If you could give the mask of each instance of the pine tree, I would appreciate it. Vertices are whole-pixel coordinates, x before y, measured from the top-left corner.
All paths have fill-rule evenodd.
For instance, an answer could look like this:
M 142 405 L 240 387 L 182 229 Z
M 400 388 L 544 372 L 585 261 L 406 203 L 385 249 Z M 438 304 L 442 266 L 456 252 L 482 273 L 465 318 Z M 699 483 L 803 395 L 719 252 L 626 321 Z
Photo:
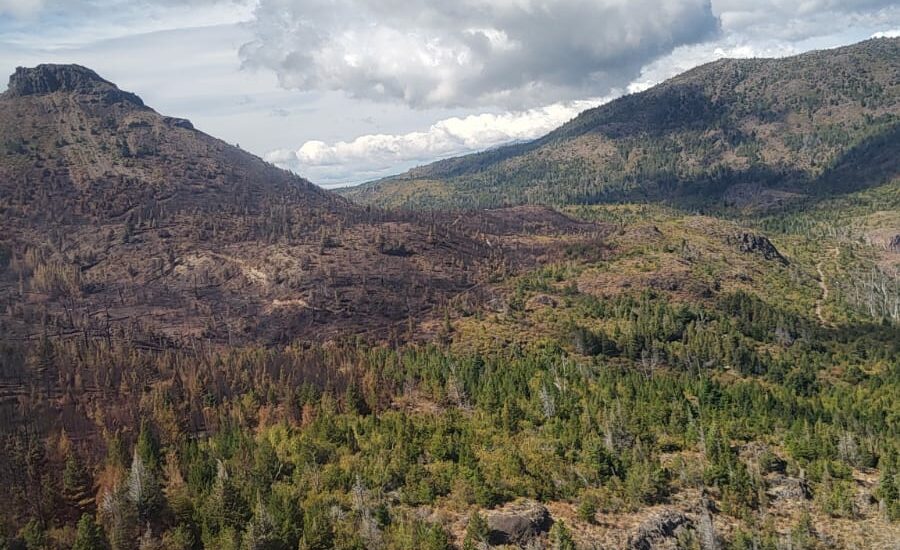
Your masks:
M 135 505 L 129 494 L 130 490 L 126 487 L 117 489 L 105 494 L 100 504 L 100 512 L 108 537 L 110 547 L 114 550 L 121 550 L 133 548 L 135 540 L 139 537 L 138 517 Z
M 322 504 L 317 503 L 309 507 L 305 510 L 303 523 L 303 534 L 300 541 L 299 550 L 328 550 L 333 548 L 335 536 L 331 518 L 329 514 L 329 510 Z
M 92 484 L 90 475 L 84 467 L 76 454 L 73 453 L 68 456 L 63 472 L 63 496 L 69 505 L 77 509 L 82 510 L 86 509 L 90 504 L 91 498 L 91 488 Z
M 156 476 L 147 465 L 143 455 L 136 446 L 133 457 L 132 464 L 127 483 L 128 497 L 135 506 L 140 519 L 145 520 L 152 516 L 156 511 L 161 501 L 161 490 Z
M 465 538 L 463 544 L 463 550 L 472 550 L 486 548 L 488 544 L 489 527 L 484 517 L 476 511 L 471 514 L 468 521 Z
M 151 472 L 155 473 L 160 468 L 160 459 L 159 446 L 153 434 L 145 421 L 141 426 L 136 445 L 136 451 L 140 456 L 144 464 Z
M 72 550 L 103 550 L 108 546 L 102 531 L 95 521 L 91 514 L 83 514 L 77 524 L 76 535 Z
M 246 502 L 242 497 L 238 489 L 230 478 L 224 464 L 220 461 L 218 465 L 217 476 L 206 504 L 204 518 L 208 528 L 213 532 L 218 532 L 227 528 L 243 528 L 250 516 L 249 510 Z
M 570 531 L 562 521 L 558 521 L 551 526 L 550 535 L 550 541 L 554 550 L 575 550 L 576 547 Z
M 42 550 L 47 547 L 47 534 L 44 526 L 38 519 L 31 519 L 20 531 L 19 535 L 28 550 Z
M 243 536 L 242 550 L 274 550 L 280 547 L 279 542 L 276 535 L 272 517 L 264 503 L 260 494 L 257 494 L 257 500 L 253 516 Z

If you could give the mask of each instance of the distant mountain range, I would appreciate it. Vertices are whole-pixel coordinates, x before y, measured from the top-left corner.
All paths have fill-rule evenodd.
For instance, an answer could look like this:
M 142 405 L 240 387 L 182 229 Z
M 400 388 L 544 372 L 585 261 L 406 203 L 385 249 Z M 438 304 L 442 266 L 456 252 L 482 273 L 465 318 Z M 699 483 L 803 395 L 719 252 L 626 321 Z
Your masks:
M 630 200 L 662 201 L 694 207 L 771 208 L 806 197 L 861 189 L 887 180 L 897 174 L 900 155 L 900 39 L 884 38 L 826 51 L 817 51 L 783 59 L 725 59 L 701 66 L 641 93 L 626 96 L 586 112 L 539 140 L 432 163 L 402 174 L 340 191 L 359 203 L 410 208 L 470 208 L 522 204 L 584 204 Z

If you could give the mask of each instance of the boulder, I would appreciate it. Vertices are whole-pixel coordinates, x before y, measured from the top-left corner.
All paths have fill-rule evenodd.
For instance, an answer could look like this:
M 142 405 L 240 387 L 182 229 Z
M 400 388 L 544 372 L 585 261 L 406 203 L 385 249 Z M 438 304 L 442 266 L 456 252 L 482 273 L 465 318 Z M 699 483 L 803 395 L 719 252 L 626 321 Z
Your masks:
M 675 547 L 678 533 L 684 530 L 694 529 L 692 520 L 682 513 L 674 510 L 664 510 L 640 524 L 628 538 L 627 546 L 628 550 L 656 550 L 662 548 Z
M 546 507 L 536 502 L 527 500 L 515 503 L 498 510 L 491 511 L 486 514 L 486 518 L 489 529 L 489 542 L 494 545 L 524 545 L 548 531 L 552 525 L 553 521 Z
M 802 501 L 812 499 L 812 492 L 807 481 L 802 478 L 798 478 L 781 475 L 777 475 L 770 482 L 770 486 L 767 493 L 773 501 Z
M 900 253 L 900 233 L 891 238 L 888 244 L 888 250 L 896 253 Z

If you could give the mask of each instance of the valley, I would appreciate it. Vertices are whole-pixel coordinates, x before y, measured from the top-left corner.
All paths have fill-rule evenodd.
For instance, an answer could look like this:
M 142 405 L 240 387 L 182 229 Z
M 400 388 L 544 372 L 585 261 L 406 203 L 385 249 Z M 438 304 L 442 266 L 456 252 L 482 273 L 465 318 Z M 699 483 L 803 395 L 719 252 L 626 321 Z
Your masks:
M 332 193 L 145 105 L 141 99 L 77 64 L 18 69 L 0 100 L 0 479 L 7 504 L 0 516 L 0 549 L 274 549 L 629 548 L 752 549 L 893 548 L 900 539 L 900 191 L 896 135 L 900 104 L 900 39 L 883 39 L 784 60 L 723 60 L 585 113 L 541 140 L 417 168 L 404 175 Z

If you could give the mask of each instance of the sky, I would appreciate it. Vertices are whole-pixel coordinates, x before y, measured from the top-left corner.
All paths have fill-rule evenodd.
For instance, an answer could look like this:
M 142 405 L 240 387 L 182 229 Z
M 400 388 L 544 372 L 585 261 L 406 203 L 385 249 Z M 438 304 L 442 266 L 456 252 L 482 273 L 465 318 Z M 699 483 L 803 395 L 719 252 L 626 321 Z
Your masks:
M 160 113 L 191 119 L 195 126 L 327 187 L 359 183 L 393 174 L 435 160 L 541 136 L 585 110 L 624 94 L 638 92 L 692 67 L 723 57 L 777 57 L 853 43 L 876 36 L 900 36 L 900 0 L 163 0 L 0 0 L 0 73 L 41 63 L 76 63 L 90 67 L 125 90 L 135 92 Z

